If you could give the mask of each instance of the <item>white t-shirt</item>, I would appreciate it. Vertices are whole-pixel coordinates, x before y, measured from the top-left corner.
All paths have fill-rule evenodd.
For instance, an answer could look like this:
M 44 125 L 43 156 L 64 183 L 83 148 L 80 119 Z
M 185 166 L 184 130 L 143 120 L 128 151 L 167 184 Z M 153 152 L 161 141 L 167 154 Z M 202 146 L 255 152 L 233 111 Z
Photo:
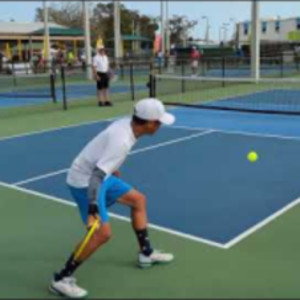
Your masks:
M 105 172 L 107 176 L 111 175 L 113 172 L 118 170 L 125 160 L 130 151 L 136 142 L 136 139 L 132 130 L 130 118 L 124 118 L 113 123 L 106 129 L 100 133 L 91 141 L 90 141 L 75 159 L 72 164 L 67 177 L 67 183 L 72 186 L 78 188 L 83 188 L 87 187 L 93 170 L 96 166 L 100 169 Z
M 109 61 L 107 55 L 102 55 L 98 54 L 94 56 L 93 61 L 93 65 L 96 69 L 97 72 L 106 73 L 109 71 Z

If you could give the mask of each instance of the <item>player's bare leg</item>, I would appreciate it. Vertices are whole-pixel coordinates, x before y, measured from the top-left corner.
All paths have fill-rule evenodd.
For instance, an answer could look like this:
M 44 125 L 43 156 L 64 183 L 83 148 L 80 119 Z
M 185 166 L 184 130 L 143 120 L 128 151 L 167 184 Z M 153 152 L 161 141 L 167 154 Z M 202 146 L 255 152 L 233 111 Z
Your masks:
M 131 207 L 131 214 L 132 226 L 136 234 L 140 249 L 138 260 L 138 266 L 142 268 L 149 267 L 154 264 L 171 262 L 174 258 L 173 254 L 160 252 L 152 248 L 151 245 L 148 233 L 147 226 L 148 220 L 147 222 L 146 201 L 146 197 L 135 189 L 132 189 L 118 201 L 123 204 Z
M 103 90 L 98 90 L 98 106 L 104 106 L 105 104 L 103 93 Z
M 79 247 L 80 247 L 81 243 L 77 246 L 74 252 L 70 257 L 63 268 L 59 273 L 55 274 L 54 278 L 49 288 L 51 292 L 72 298 L 82 298 L 87 295 L 87 291 L 77 286 L 75 278 L 72 277 L 72 275 L 78 267 L 92 255 L 97 249 L 103 245 L 108 242 L 111 237 L 111 227 L 109 223 L 103 223 L 105 224 L 100 224 L 100 226 L 94 233 L 86 245 L 78 258 L 74 258 L 75 254 Z M 94 220 L 89 220 L 90 224 L 94 222 Z
M 104 102 L 106 106 L 112 106 L 112 102 L 110 101 L 109 90 L 110 89 L 103 89 L 103 96 Z

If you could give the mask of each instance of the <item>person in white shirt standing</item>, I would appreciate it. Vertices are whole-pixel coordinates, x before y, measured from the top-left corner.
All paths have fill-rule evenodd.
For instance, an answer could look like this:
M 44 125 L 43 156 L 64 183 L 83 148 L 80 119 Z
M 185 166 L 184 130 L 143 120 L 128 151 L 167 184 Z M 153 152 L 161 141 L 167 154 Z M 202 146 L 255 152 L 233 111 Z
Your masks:
M 54 293 L 71 298 L 81 298 L 87 296 L 87 291 L 76 285 L 75 279 L 71 276 L 77 268 L 101 246 L 111 238 L 111 228 L 107 208 L 117 202 L 131 207 L 132 226 L 139 243 L 138 266 L 142 268 L 150 267 L 155 264 L 171 262 L 174 258 L 173 254 L 160 252 L 152 248 L 148 234 L 147 227 L 146 197 L 120 178 L 119 169 L 135 144 L 140 137 L 146 135 L 152 135 L 157 132 L 162 124 L 171 125 L 175 120 L 174 116 L 166 112 L 164 106 L 159 100 L 152 98 L 140 100 L 135 106 L 133 116 L 115 121 L 86 145 L 73 162 L 67 176 L 67 182 L 72 195 L 78 206 L 82 220 L 89 230 L 97 219 L 100 224 L 77 259 L 74 251 L 60 272 L 55 273 L 49 289 Z
M 112 106 L 112 102 L 109 99 L 109 83 L 110 79 L 109 66 L 109 61 L 108 57 L 105 52 L 105 48 L 103 46 L 99 46 L 97 50 L 98 50 L 98 53 L 94 56 L 93 61 L 93 68 L 94 78 L 95 78 L 97 82 L 98 100 L 98 106 Z

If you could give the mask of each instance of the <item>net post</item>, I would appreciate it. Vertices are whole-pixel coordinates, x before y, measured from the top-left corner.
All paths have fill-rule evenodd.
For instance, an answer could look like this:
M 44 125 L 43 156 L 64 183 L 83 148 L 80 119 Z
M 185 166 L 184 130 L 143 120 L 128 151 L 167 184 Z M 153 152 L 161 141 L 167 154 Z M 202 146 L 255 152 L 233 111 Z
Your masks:
M 53 72 L 51 72 L 50 77 L 51 93 L 51 95 L 53 103 L 57 103 L 56 93 L 55 84 L 55 76 Z
M 130 66 L 130 80 L 131 96 L 132 99 L 130 100 L 134 101 L 135 99 L 134 81 L 133 72 L 133 64 L 131 61 Z
M 159 57 L 159 67 L 158 65 L 159 69 L 159 74 L 162 74 L 162 59 L 163 58 Z
M 154 75 L 153 76 L 152 71 L 149 76 L 149 97 L 151 98 L 155 98 L 156 96 L 156 79 Z
M 169 66 L 169 57 L 170 56 L 166 55 L 164 57 L 164 71 L 168 70 Z
M 284 76 L 284 57 L 283 52 L 281 52 L 280 59 L 280 75 L 282 79 Z
M 226 65 L 225 56 L 223 52 L 222 59 L 222 78 L 225 78 L 225 71 Z M 222 86 L 225 87 L 225 81 L 222 81 Z
M 124 80 L 124 62 L 120 63 L 120 70 L 121 80 Z
M 185 81 L 183 77 L 185 76 L 185 67 L 183 59 L 181 62 L 181 73 L 182 77 L 181 84 L 181 92 L 184 93 L 185 93 Z
M 63 110 L 67 110 L 67 106 L 66 89 L 65 74 L 65 70 L 64 66 L 61 66 L 61 73 L 62 89 L 62 94 L 63 98 L 62 96 L 63 104 Z

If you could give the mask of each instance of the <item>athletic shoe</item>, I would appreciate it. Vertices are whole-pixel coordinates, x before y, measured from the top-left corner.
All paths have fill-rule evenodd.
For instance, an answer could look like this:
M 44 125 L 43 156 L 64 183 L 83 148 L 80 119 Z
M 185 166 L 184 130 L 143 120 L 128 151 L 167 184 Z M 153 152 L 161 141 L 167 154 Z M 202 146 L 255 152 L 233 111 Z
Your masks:
M 148 256 L 144 255 L 143 253 L 139 253 L 138 258 L 138 266 L 141 268 L 145 268 L 150 267 L 155 264 L 164 264 L 169 263 L 174 260 L 174 255 L 170 253 L 165 253 L 157 250 L 153 250 L 152 254 Z
M 58 281 L 52 280 L 51 285 L 50 283 L 49 290 L 54 294 L 69 298 L 77 299 L 86 297 L 88 293 L 87 292 L 87 291 L 79 287 L 76 283 L 76 279 L 72 277 L 64 277 L 64 278 Z
M 108 101 L 106 101 L 105 104 L 105 106 L 113 106 L 112 102 Z
M 98 101 L 98 106 L 101 107 L 105 106 L 105 103 L 99 102 Z

